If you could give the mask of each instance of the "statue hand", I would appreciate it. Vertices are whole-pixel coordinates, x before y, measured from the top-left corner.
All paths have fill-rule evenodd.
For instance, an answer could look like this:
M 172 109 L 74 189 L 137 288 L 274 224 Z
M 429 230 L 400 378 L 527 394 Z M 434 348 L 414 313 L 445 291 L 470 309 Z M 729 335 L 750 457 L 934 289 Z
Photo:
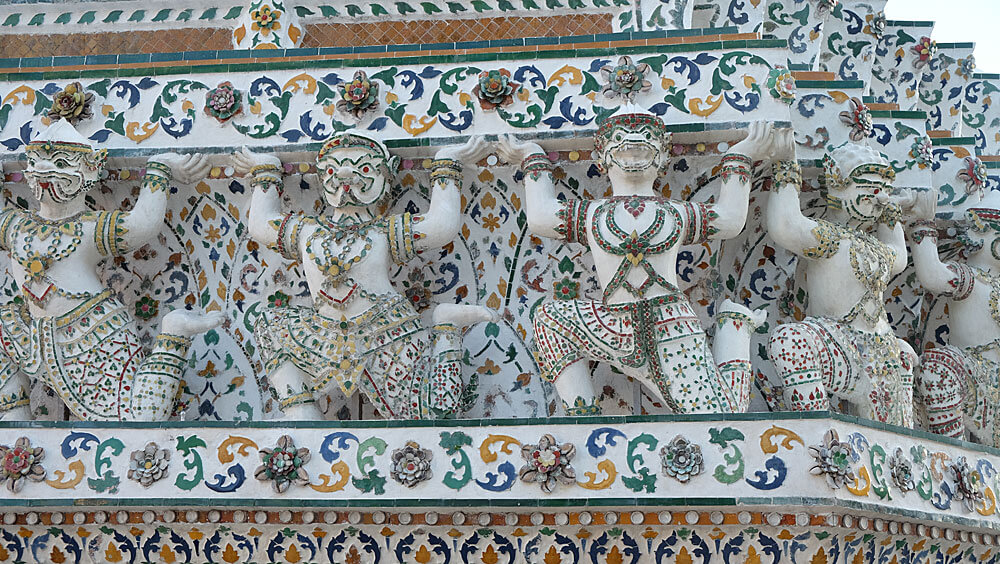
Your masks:
M 205 156 L 201 154 L 183 155 L 175 153 L 164 153 L 152 157 L 148 160 L 169 166 L 171 170 L 172 178 L 179 183 L 184 184 L 189 184 L 206 176 L 210 168 L 210 164 Z
M 455 146 L 445 147 L 439 150 L 436 155 L 436 159 L 448 159 L 470 164 L 474 164 L 491 153 L 492 149 L 491 145 L 481 136 L 473 136 L 464 144 L 460 146 Z
M 895 197 L 896 202 L 900 205 L 905 216 L 912 221 L 934 221 L 936 217 L 937 196 L 936 192 L 930 190 L 924 191 L 906 190 L 899 196 Z
M 276 166 L 280 169 L 282 165 L 281 161 L 277 156 L 272 154 L 251 152 L 245 145 L 239 152 L 233 153 L 232 158 L 236 171 L 242 174 L 248 174 L 253 167 L 263 165 L 272 165 Z
M 729 152 L 737 153 L 748 156 L 755 162 L 769 159 L 776 155 L 776 134 L 774 130 L 773 123 L 757 121 L 750 124 L 747 137 L 732 147 Z
M 546 152 L 536 143 L 529 142 L 525 143 L 520 142 L 515 136 L 507 134 L 499 137 L 498 141 L 495 146 L 499 156 L 509 163 L 519 166 L 525 157 L 531 154 L 540 153 L 544 154 Z

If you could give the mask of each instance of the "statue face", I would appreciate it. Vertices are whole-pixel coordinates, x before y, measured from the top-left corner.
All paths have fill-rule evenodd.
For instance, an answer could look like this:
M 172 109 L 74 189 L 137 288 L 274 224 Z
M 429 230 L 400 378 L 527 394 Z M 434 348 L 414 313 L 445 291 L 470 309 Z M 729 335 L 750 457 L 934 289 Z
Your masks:
M 357 146 L 351 146 L 332 150 L 325 154 L 318 164 L 320 178 L 323 186 L 325 200 L 334 207 L 366 207 L 378 204 L 388 192 L 388 164 L 382 156 L 366 148 Z
M 46 144 L 37 149 L 27 151 L 27 167 L 24 174 L 35 198 L 41 202 L 52 203 L 63 203 L 71 201 L 92 188 L 98 180 L 101 168 L 98 156 L 91 152 L 62 147 L 58 144 Z
M 880 219 L 887 206 L 892 189 L 892 183 L 878 173 L 865 173 L 857 175 L 847 182 L 843 189 L 830 194 L 831 198 L 839 201 L 845 211 L 851 218 L 860 222 L 865 225 L 873 224 Z
M 660 129 L 650 123 L 642 123 L 632 126 L 622 125 L 615 127 L 605 136 L 603 149 L 601 156 L 605 169 L 610 172 L 615 168 L 629 175 L 644 175 L 648 173 L 658 173 L 668 160 L 669 143 L 664 137 Z

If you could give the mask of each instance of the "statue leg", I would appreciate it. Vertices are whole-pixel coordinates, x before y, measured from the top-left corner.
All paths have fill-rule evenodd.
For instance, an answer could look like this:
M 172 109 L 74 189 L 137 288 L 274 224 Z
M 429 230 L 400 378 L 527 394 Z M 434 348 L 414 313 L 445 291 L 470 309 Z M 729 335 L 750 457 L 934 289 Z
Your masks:
M 567 415 L 596 415 L 601 411 L 590 375 L 587 360 L 592 359 L 622 367 L 620 359 L 635 347 L 631 328 L 623 321 L 628 314 L 612 314 L 599 302 L 579 300 L 545 302 L 535 310 L 533 321 L 534 343 L 542 378 L 553 383 Z
M 220 325 L 226 317 L 220 312 L 203 313 L 183 310 L 176 310 L 166 315 L 161 324 L 161 334 L 157 336 L 151 354 L 143 359 L 135 375 L 132 387 L 131 406 L 131 419 L 141 421 L 167 421 L 172 414 L 180 391 L 180 382 L 187 360 L 191 344 L 191 337 Z
M 272 390 L 278 399 L 283 415 L 282 419 L 299 421 L 308 420 L 321 420 L 325 418 L 317 402 L 312 390 L 313 384 L 313 377 L 300 369 L 292 362 L 286 361 L 281 364 L 268 376 Z
M 769 356 L 783 381 L 786 404 L 794 411 L 828 410 L 830 406 L 823 367 L 824 358 L 829 356 L 821 336 L 810 326 L 800 323 L 784 324 L 773 332 L 769 344 Z
M 730 388 L 735 401 L 734 412 L 748 412 L 753 375 L 750 359 L 751 337 L 754 331 L 766 321 L 767 314 L 765 310 L 753 311 L 727 299 L 720 308 L 716 316 L 717 329 L 713 345 L 713 354 L 723 386 Z
M 916 381 L 917 390 L 927 411 L 929 430 L 933 433 L 956 438 L 964 438 L 965 434 L 964 407 L 966 395 L 966 383 L 971 381 L 971 374 L 964 355 L 952 347 L 926 349 L 921 358 L 920 368 Z
M 482 306 L 447 304 L 440 304 L 435 307 L 432 316 L 433 324 L 430 363 L 427 373 L 426 385 L 416 392 L 421 395 L 421 417 L 435 416 L 440 417 L 453 414 L 461 407 L 464 384 L 462 377 L 462 360 L 463 356 L 462 335 L 464 328 L 475 323 L 497 320 L 498 316 L 494 310 Z

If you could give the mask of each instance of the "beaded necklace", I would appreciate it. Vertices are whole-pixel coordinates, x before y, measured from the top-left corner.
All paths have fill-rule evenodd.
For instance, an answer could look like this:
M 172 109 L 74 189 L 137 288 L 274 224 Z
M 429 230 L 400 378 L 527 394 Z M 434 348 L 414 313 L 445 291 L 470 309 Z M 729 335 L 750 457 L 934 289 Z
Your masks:
M 348 275 L 353 266 L 365 258 L 372 247 L 374 241 L 369 235 L 372 228 L 384 228 L 384 218 L 379 216 L 368 221 L 348 224 L 323 218 L 317 220 L 317 226 L 306 242 L 306 253 L 325 276 L 320 294 L 330 301 L 341 305 L 354 296 L 353 290 L 344 300 L 340 301 L 330 297 L 330 293 L 347 281 L 357 287 L 357 285 Z M 349 257 L 355 242 L 364 238 L 364 244 L 360 252 Z M 335 245 L 340 245 L 340 251 L 335 254 L 332 248 Z M 321 254 L 317 254 L 315 249 L 317 245 Z
M 604 291 L 603 298 L 605 303 L 617 289 L 622 288 L 638 298 L 643 298 L 646 292 L 655 284 L 674 292 L 677 288 L 656 271 L 655 267 L 647 260 L 648 256 L 660 254 L 674 247 L 679 240 L 682 221 L 680 214 L 671 204 L 661 205 L 663 198 L 652 196 L 626 196 L 607 199 L 596 209 L 592 231 L 598 246 L 604 251 L 614 255 L 624 257 L 611 280 Z M 643 212 L 647 201 L 652 202 L 655 207 L 655 214 L 652 223 L 641 233 L 634 231 L 629 233 L 619 226 L 614 218 L 620 202 L 623 209 L 636 218 Z M 637 287 L 626 279 L 633 269 L 640 265 L 647 274 L 647 278 Z M 658 236 L 663 229 L 668 211 L 674 220 L 672 231 L 661 242 L 653 244 L 652 240 Z M 604 224 L 608 231 L 617 241 L 609 240 L 603 233 L 599 223 L 602 215 Z
M 855 278 L 865 287 L 865 293 L 842 320 L 850 324 L 859 314 L 870 324 L 875 325 L 885 315 L 884 302 L 884 294 L 887 288 L 887 276 L 891 270 L 891 266 L 896 254 L 891 248 L 871 235 L 844 229 L 851 242 L 849 250 L 850 261 Z
M 45 305 L 53 295 L 59 295 L 71 299 L 91 297 L 92 292 L 70 292 L 59 288 L 46 273 L 54 264 L 69 257 L 79 248 L 83 234 L 83 225 L 80 219 L 89 212 L 83 211 L 66 218 L 52 220 L 41 217 L 31 212 L 24 213 L 17 227 L 18 234 L 22 235 L 21 245 L 12 247 L 12 257 L 23 267 L 27 278 L 22 285 L 22 293 L 38 305 Z M 49 285 L 40 296 L 30 290 L 29 285 L 45 282 Z M 45 250 L 40 251 L 33 249 L 32 245 L 36 240 L 46 244 Z

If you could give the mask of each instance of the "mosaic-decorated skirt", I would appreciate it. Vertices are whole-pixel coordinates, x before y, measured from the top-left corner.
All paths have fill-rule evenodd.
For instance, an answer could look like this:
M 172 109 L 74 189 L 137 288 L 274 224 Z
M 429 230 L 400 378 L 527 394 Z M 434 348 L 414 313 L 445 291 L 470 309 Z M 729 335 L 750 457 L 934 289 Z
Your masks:
M 421 325 L 419 315 L 403 296 L 396 296 L 376 304 L 366 312 L 353 318 L 338 319 L 328 318 L 305 306 L 264 309 L 256 323 L 255 331 L 267 372 L 271 373 L 287 361 L 312 377 L 305 389 L 271 389 L 282 408 L 313 400 L 337 386 L 348 397 L 360 388 L 384 415 L 392 418 L 415 419 L 429 416 L 435 407 L 436 389 L 449 390 L 449 395 L 456 398 L 461 390 L 460 371 L 451 370 L 460 357 L 451 351 L 434 351 L 429 347 L 430 332 Z
M 674 411 L 685 413 L 734 411 L 735 401 L 718 370 L 699 318 L 684 299 L 665 303 L 642 302 L 609 306 L 597 301 L 573 300 L 546 302 L 535 311 L 534 331 L 542 377 L 555 382 L 567 367 L 581 360 L 588 359 L 607 363 L 654 386 Z
M 93 297 L 63 316 L 31 318 L 22 304 L 11 303 L 0 308 L 0 346 L 5 354 L 2 361 L 15 366 L 31 378 L 49 385 L 64 402 L 76 417 L 85 420 L 115 420 L 132 419 L 131 406 L 132 385 L 143 357 L 142 350 L 132 319 L 123 305 L 106 292 Z

